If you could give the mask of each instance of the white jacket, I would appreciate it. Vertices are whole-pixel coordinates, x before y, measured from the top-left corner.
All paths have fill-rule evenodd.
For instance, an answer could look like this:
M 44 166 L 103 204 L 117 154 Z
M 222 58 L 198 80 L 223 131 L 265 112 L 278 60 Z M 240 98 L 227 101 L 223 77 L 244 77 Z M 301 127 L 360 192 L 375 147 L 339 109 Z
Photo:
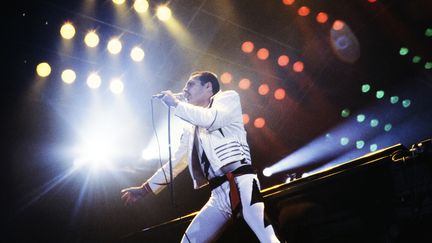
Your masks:
M 192 177 L 195 190 L 209 183 L 203 176 L 192 169 L 192 154 L 195 126 L 197 128 L 202 147 L 208 159 L 213 170 L 218 170 L 223 166 L 235 161 L 239 161 L 245 159 L 246 164 L 251 164 L 250 153 L 246 138 L 246 132 L 243 125 L 242 112 L 240 98 L 237 92 L 230 90 L 231 91 L 219 92 L 212 97 L 209 107 L 205 108 L 192 105 L 185 102 L 179 102 L 177 107 L 173 108 L 174 114 L 191 124 L 191 125 L 184 128 L 179 147 L 172 157 L 173 177 L 177 175 L 189 165 L 189 170 Z M 162 167 L 147 181 L 154 194 L 160 192 L 166 185 L 169 180 L 169 162 Z

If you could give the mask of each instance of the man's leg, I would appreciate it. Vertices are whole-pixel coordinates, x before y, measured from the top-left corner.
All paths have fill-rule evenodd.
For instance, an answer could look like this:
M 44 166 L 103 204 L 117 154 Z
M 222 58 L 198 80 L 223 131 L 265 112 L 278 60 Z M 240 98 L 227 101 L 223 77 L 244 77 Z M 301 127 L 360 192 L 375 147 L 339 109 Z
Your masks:
M 212 195 L 209 200 L 196 216 L 188 227 L 182 239 L 181 243 L 199 243 L 212 242 L 217 239 L 222 232 L 225 227 L 224 227 L 230 219 L 230 215 L 222 210 L 221 209 L 220 202 L 218 202 L 218 195 L 222 196 L 222 193 L 214 192 L 219 189 L 214 189 Z
M 242 205 L 242 210 L 243 216 L 246 222 L 261 242 L 269 242 L 273 243 L 276 242 L 280 242 L 276 236 L 273 228 L 269 221 L 266 220 L 264 212 L 264 204 L 260 192 L 260 188 L 258 179 L 256 175 L 250 174 L 246 174 L 235 178 L 237 184 L 240 192 L 240 197 Z

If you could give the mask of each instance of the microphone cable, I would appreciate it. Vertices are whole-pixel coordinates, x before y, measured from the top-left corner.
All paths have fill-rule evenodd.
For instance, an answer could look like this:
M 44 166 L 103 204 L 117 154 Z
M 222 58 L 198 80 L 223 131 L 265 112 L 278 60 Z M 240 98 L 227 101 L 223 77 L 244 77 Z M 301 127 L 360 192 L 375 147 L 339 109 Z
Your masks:
M 169 182 L 167 178 L 166 173 L 163 167 L 161 155 L 161 148 L 158 135 L 155 127 L 154 114 L 154 107 L 153 100 L 155 99 L 151 99 L 151 109 L 152 125 L 153 131 L 155 135 L 157 143 L 158 148 L 159 162 L 160 167 L 162 170 L 166 183 L 164 184 L 159 184 L 162 185 L 167 185 L 171 183 L 171 181 Z

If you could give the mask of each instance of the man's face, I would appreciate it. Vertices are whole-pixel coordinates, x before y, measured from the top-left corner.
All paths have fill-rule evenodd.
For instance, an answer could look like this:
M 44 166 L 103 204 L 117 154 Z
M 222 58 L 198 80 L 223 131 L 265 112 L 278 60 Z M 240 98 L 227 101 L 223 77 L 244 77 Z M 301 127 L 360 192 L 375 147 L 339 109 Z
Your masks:
M 185 97 L 188 101 L 188 103 L 199 106 L 207 106 L 212 95 L 212 92 L 208 90 L 211 90 L 211 84 L 209 83 L 202 85 L 200 79 L 199 81 L 198 76 L 194 76 L 196 77 L 190 77 L 190 78 L 186 83 L 185 88 L 184 86 L 183 90 Z

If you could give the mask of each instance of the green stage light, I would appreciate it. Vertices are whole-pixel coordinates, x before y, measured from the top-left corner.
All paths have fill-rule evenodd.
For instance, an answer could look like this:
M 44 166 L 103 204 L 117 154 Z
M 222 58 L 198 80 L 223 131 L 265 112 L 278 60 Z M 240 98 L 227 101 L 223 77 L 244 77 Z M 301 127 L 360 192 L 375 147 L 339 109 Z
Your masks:
M 399 101 L 399 97 L 397 96 L 391 96 L 390 100 L 391 104 L 395 104 Z
M 372 119 L 370 122 L 370 126 L 372 127 L 376 127 L 380 124 L 379 123 L 378 119 Z
M 343 109 L 341 112 L 341 116 L 345 118 L 349 116 L 350 114 L 350 110 L 348 109 Z
M 405 47 L 401 47 L 399 51 L 399 54 L 402 56 L 407 55 L 409 51 L 409 49 Z
M 385 125 L 384 128 L 385 131 L 388 132 L 392 129 L 392 124 L 389 123 Z
M 345 137 L 343 137 L 340 139 L 340 143 L 342 146 L 346 146 L 349 142 L 349 138 Z
M 379 99 L 383 98 L 385 93 L 383 90 L 380 90 L 376 92 L 376 98 Z
M 415 56 L 412 58 L 412 62 L 415 63 L 419 63 L 421 61 L 421 57 L 419 56 Z
M 425 32 L 425 36 L 430 37 L 432 37 L 432 28 L 427 28 Z
M 363 93 L 367 93 L 370 89 L 371 88 L 369 84 L 363 84 L 361 88 Z
M 356 148 L 358 149 L 362 149 L 364 147 L 365 143 L 363 140 L 360 140 L 356 141 Z
M 357 122 L 361 123 L 361 122 L 365 121 L 365 115 L 364 114 L 361 114 L 357 115 Z
M 411 104 L 411 100 L 407 99 L 406 99 L 402 101 L 402 104 L 404 108 L 408 108 Z

